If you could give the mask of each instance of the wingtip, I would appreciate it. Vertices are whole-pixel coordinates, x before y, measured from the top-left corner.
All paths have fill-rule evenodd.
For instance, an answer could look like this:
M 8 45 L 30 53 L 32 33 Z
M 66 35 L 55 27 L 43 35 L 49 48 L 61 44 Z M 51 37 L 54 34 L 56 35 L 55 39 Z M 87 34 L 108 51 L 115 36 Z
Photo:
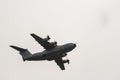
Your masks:
M 37 36 L 33 33 L 29 34 L 33 37 L 35 37 Z
M 30 34 L 31 36 L 36 34 L 33 33 Z
M 10 45 L 8 46 L 13 48 L 13 45 Z

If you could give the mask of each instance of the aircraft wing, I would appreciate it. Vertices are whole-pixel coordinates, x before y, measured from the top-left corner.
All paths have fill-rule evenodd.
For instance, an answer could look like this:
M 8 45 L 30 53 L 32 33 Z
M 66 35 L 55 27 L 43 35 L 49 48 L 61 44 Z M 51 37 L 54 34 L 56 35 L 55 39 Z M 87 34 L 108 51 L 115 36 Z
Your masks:
M 63 57 L 57 57 L 59 58 L 55 59 L 55 61 L 57 64 L 61 69 L 61 70 L 65 70 L 64 64 L 62 58 Z
M 47 41 L 49 40 L 46 40 L 40 37 L 33 33 L 31 35 L 40 45 L 44 47 L 44 49 L 48 50 L 54 48 L 56 46 L 51 43 Z

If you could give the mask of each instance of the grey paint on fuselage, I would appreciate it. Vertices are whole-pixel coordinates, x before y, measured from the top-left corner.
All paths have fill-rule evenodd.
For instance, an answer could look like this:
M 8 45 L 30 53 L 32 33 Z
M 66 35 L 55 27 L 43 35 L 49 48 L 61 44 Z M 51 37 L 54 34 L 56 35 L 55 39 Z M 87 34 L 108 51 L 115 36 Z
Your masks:
M 50 50 L 46 50 L 42 52 L 36 53 L 27 57 L 26 60 L 32 61 L 33 60 L 54 60 L 56 58 L 58 57 L 56 56 L 61 57 L 59 56 L 63 57 L 61 56 L 75 48 L 76 46 L 76 45 L 72 43 L 69 43 L 64 45 L 58 46 L 57 46 L 54 48 Z

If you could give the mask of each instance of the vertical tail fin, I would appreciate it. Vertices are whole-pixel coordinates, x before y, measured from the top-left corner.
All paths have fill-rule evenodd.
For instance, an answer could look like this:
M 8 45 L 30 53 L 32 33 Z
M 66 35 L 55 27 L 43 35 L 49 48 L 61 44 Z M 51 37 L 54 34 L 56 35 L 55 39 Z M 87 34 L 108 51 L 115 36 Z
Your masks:
M 24 62 L 27 58 L 27 57 L 31 55 L 31 53 L 26 49 L 15 46 L 11 45 L 9 46 L 20 52 L 21 57 L 22 56 Z

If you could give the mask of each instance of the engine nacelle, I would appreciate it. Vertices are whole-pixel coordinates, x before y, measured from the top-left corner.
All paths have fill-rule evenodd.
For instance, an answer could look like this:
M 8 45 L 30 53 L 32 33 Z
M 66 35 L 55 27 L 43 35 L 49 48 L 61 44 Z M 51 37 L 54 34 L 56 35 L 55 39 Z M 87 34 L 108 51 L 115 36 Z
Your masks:
M 57 46 L 57 42 L 51 42 L 51 46 L 54 46 L 52 47 Z
M 50 40 L 49 34 L 46 38 L 43 39 L 46 41 Z
M 62 54 L 62 58 L 63 57 L 67 56 L 66 52 L 65 54 Z
M 68 63 L 69 65 L 70 60 L 63 60 L 63 63 Z

